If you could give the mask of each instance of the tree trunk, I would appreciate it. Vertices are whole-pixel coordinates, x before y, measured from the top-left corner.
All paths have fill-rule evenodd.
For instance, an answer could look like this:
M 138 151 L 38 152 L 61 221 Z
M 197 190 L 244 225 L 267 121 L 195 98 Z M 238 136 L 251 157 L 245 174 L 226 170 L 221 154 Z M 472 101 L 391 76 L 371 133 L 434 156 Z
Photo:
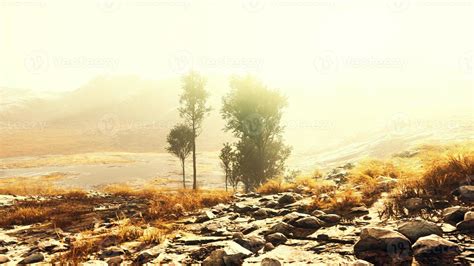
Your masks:
M 196 190 L 197 188 L 196 171 L 196 134 L 195 122 L 193 118 L 192 126 L 193 134 L 193 155 L 193 190 Z
M 182 167 L 183 183 L 183 188 L 186 189 L 185 178 L 185 160 L 182 160 Z
M 228 179 L 229 173 L 228 172 L 230 171 L 226 170 L 225 177 L 225 188 L 227 193 L 228 189 Z

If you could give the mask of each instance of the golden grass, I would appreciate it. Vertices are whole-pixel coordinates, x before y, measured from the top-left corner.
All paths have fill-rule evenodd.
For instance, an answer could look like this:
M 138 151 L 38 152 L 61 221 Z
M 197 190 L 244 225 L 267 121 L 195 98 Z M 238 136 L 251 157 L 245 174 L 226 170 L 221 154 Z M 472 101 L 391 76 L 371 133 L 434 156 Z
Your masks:
M 48 167 L 53 166 L 85 165 L 98 164 L 130 163 L 134 161 L 125 155 L 126 153 L 80 153 L 82 154 L 59 155 L 51 155 L 25 159 L 21 158 L 9 158 L 0 160 L 0 169 L 23 168 Z
M 339 213 L 341 214 L 348 211 L 354 207 L 361 206 L 363 201 L 361 193 L 353 190 L 354 189 L 346 188 L 348 189 L 334 191 L 333 193 L 328 194 L 328 197 L 326 198 L 315 197 L 311 204 L 309 208 L 311 210 L 317 210 L 315 209 L 326 211 L 333 213 Z
M 32 196 L 49 196 L 62 195 L 72 193 L 83 193 L 80 189 L 72 188 L 61 188 L 55 185 L 55 182 L 67 177 L 67 174 L 58 172 L 40 176 L 28 177 L 12 177 L 4 178 L 0 179 L 0 194 L 7 195 Z

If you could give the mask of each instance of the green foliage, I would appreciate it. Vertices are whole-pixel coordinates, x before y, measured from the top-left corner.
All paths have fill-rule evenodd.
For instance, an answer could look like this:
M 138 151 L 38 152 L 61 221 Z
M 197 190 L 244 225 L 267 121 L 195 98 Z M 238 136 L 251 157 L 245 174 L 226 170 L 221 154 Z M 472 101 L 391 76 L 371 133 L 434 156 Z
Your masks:
M 221 150 L 219 157 L 221 161 L 221 166 L 225 173 L 225 179 L 226 191 L 227 189 L 227 185 L 230 184 L 235 191 L 239 181 L 238 177 L 235 173 L 234 169 L 236 154 L 233 146 L 229 143 L 225 143 L 222 149 Z
M 180 159 L 182 167 L 183 181 L 183 187 L 185 187 L 185 160 L 189 155 L 192 149 L 192 145 L 194 136 L 192 129 L 187 126 L 188 125 L 180 124 L 172 128 L 167 138 L 168 145 L 166 148 L 166 150 Z
M 183 92 L 180 97 L 180 105 L 179 110 L 180 116 L 184 119 L 186 124 L 197 131 L 195 133 L 197 137 L 200 134 L 196 134 L 201 127 L 203 119 L 208 112 L 210 112 L 211 108 L 206 106 L 206 102 L 209 96 L 208 92 L 205 90 L 206 80 L 199 73 L 195 72 L 191 72 L 182 78 L 183 84 Z
M 244 184 L 247 190 L 253 190 L 267 180 L 282 173 L 284 169 L 285 161 L 288 157 L 290 153 L 290 148 L 283 144 L 282 137 L 283 128 L 281 125 L 282 110 L 287 104 L 287 100 L 279 92 L 268 89 L 259 81 L 252 77 L 248 76 L 243 78 L 233 78 L 230 83 L 231 87 L 231 91 L 223 100 L 222 116 L 226 121 L 226 125 L 225 129 L 232 132 L 239 140 L 236 144 L 234 172 Z
M 185 122 L 192 130 L 193 136 L 192 143 L 193 165 L 193 189 L 197 189 L 196 170 L 196 137 L 200 134 L 203 118 L 210 112 L 211 108 L 206 106 L 206 102 L 209 95 L 205 89 L 206 79 L 196 72 L 191 72 L 182 78 L 183 84 L 183 92 L 180 98 L 180 105 L 179 109 L 180 115 L 185 121 Z

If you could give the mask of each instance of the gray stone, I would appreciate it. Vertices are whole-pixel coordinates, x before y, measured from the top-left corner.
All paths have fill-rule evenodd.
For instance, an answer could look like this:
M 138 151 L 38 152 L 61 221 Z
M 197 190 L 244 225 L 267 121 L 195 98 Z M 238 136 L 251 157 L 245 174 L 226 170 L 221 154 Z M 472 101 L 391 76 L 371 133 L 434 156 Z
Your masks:
M 0 264 L 6 263 L 10 261 L 10 260 L 7 256 L 1 255 L 0 256 Z
M 284 194 L 278 199 L 278 203 L 282 205 L 285 205 L 293 203 L 297 201 L 296 197 L 294 195 L 290 194 Z
M 275 248 L 273 244 L 271 243 L 267 243 L 264 245 L 264 249 L 262 249 L 266 252 L 273 250 Z
M 251 236 L 251 237 L 240 239 L 234 239 L 234 241 L 243 247 L 253 252 L 253 253 L 257 253 L 265 244 L 265 240 L 259 237 L 255 236 Z
M 322 214 L 324 215 L 315 216 L 319 219 L 324 222 L 328 224 L 336 224 L 340 222 L 341 218 L 342 217 L 336 214 Z
M 271 243 L 275 246 L 277 246 L 281 244 L 283 244 L 288 240 L 286 236 L 284 234 L 280 233 L 272 233 L 274 234 L 270 234 L 266 236 L 265 237 L 266 241 L 270 242 Z
M 455 195 L 459 197 L 460 200 L 467 202 L 473 202 L 474 200 L 474 185 L 465 185 L 467 186 L 462 186 L 457 189 L 454 193 Z
M 399 226 L 397 231 L 407 237 L 411 242 L 411 243 L 415 243 L 418 238 L 429 235 L 434 234 L 442 236 L 443 232 L 441 228 L 435 224 L 431 222 L 424 220 L 419 219 L 415 220 L 409 221 L 403 223 Z
M 115 256 L 117 257 L 113 257 L 108 260 L 107 259 L 107 264 L 110 266 L 117 266 L 121 265 L 122 261 L 123 263 L 123 258 L 119 256 Z
M 444 209 L 442 213 L 443 215 L 443 219 L 444 221 L 453 225 L 454 225 L 464 220 L 464 217 L 465 213 L 469 210 L 465 207 L 458 206 L 454 206 L 452 207 L 451 207 Z
M 214 219 L 216 217 L 214 213 L 211 212 L 213 211 L 208 210 L 206 211 L 195 219 L 195 223 L 200 223 L 208 221 Z
M 418 263 L 425 265 L 452 265 L 455 257 L 460 254 L 461 251 L 458 245 L 445 239 L 435 234 L 419 238 L 413 246 L 414 255 Z
M 292 224 L 298 220 L 305 217 L 309 217 L 309 215 L 307 214 L 296 212 L 293 212 L 286 214 L 282 219 L 283 222 L 290 224 Z
M 264 258 L 261 262 L 260 266 L 280 266 L 282 265 L 278 260 L 271 258 Z
M 424 208 L 426 208 L 426 206 L 421 198 L 410 198 L 405 201 L 405 207 L 410 211 L 416 211 L 420 210 Z
M 7 253 L 9 249 L 6 247 L 0 247 L 0 254 L 6 254 Z
M 44 260 L 44 256 L 43 254 L 38 252 L 30 255 L 19 262 L 18 264 L 29 264 L 36 263 L 40 262 Z
M 474 213 L 473 211 L 469 211 L 465 213 L 464 220 L 460 222 L 456 225 L 456 228 L 461 231 L 474 232 Z
M 363 229 L 360 235 L 360 239 L 354 246 L 354 253 L 357 258 L 370 262 L 377 265 L 397 265 L 411 262 L 412 256 L 411 244 L 408 238 L 398 232 L 391 230 L 380 228 L 371 227 Z
M 297 220 L 294 222 L 294 226 L 301 228 L 314 229 L 318 229 L 322 227 L 323 222 L 321 221 L 317 218 L 312 216 L 308 216 L 308 217 L 301 218 Z
M 147 263 L 151 261 L 158 256 L 155 255 L 155 256 L 147 252 L 143 252 L 137 256 L 134 260 L 134 263 L 140 265 Z

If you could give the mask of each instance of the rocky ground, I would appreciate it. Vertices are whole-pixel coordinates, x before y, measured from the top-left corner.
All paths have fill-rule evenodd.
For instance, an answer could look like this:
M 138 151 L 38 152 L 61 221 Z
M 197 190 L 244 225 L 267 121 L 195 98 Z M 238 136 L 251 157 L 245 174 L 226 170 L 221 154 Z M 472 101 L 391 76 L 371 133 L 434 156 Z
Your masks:
M 381 219 L 379 215 L 385 200 L 384 196 L 370 208 L 356 207 L 342 217 L 338 215 L 317 210 L 310 213 L 306 211 L 312 197 L 304 193 L 287 192 L 274 195 L 236 194 L 232 202 L 190 213 L 185 213 L 184 218 L 175 221 L 173 234 L 159 244 L 146 243 L 138 240 L 119 243 L 110 233 L 121 224 L 116 213 L 124 213 L 131 217 L 136 217 L 144 206 L 144 202 L 98 194 L 90 196 L 99 198 L 93 212 L 78 216 L 76 222 L 61 229 L 40 224 L 8 227 L 0 230 L 0 263 L 12 264 L 47 263 L 56 260 L 62 254 L 71 250 L 74 241 L 86 230 L 105 235 L 110 234 L 99 242 L 95 252 L 87 256 L 85 265 L 154 264 L 165 264 L 239 265 L 244 264 L 271 265 L 302 264 L 343 265 L 443 265 L 474 265 L 474 214 L 472 205 L 454 206 L 438 203 L 431 213 L 441 213 L 428 221 L 420 218 L 401 219 Z M 15 196 L 1 196 L 4 209 L 15 203 Z

